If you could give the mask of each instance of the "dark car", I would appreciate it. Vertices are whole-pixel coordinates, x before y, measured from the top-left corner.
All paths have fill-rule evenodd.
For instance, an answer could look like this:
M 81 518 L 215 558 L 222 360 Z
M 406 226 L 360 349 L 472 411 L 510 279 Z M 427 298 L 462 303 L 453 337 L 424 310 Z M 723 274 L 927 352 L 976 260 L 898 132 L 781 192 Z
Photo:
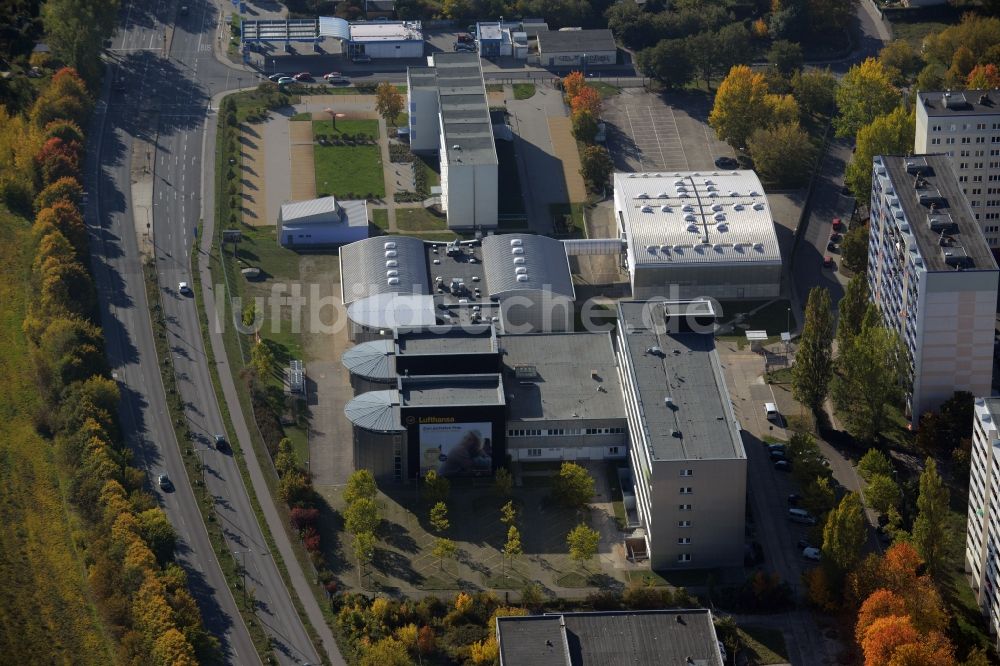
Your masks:
M 834 259 L 829 256 L 825 256 L 823 260 L 823 268 L 833 268 L 835 265 Z
M 459 34 L 457 37 L 457 41 L 463 43 L 474 43 L 474 38 L 469 34 Z
M 736 159 L 726 156 L 722 156 L 715 159 L 714 165 L 721 169 L 735 169 L 739 167 L 739 163 Z
M 268 79 L 273 82 L 278 82 L 280 79 L 290 76 L 286 73 L 275 73 L 268 76 Z
M 352 62 L 358 64 L 367 64 L 372 62 L 371 56 L 364 54 L 359 54 L 352 57 Z
M 842 235 L 836 232 L 832 232 L 830 236 L 830 241 L 835 243 L 840 242 L 842 239 Z
M 226 450 L 228 447 L 228 443 L 225 437 L 220 434 L 216 434 L 214 437 L 215 448 L 220 451 Z
M 784 450 L 770 450 L 769 454 L 772 461 L 780 461 L 787 460 Z
M 832 221 L 832 227 L 834 231 L 840 232 L 844 230 L 844 225 L 842 221 L 839 217 L 835 217 Z
M 453 46 L 453 50 L 457 52 L 474 52 L 477 50 L 474 44 L 459 42 L 455 42 Z
M 798 494 L 793 493 L 788 495 L 787 500 L 788 505 L 793 507 L 799 505 L 802 499 L 802 497 Z
M 309 82 L 313 81 L 312 75 L 307 72 L 301 72 L 296 74 L 292 77 L 295 81 L 304 82 Z
M 836 243 L 832 241 L 828 243 L 827 247 L 827 251 L 834 253 L 838 253 L 839 251 L 838 247 Z
M 166 492 L 170 492 L 173 488 L 173 484 L 166 473 L 158 475 L 157 479 L 157 483 L 160 488 Z
M 791 472 L 791 463 L 787 460 L 782 459 L 774 462 L 773 466 L 775 470 L 785 472 Z

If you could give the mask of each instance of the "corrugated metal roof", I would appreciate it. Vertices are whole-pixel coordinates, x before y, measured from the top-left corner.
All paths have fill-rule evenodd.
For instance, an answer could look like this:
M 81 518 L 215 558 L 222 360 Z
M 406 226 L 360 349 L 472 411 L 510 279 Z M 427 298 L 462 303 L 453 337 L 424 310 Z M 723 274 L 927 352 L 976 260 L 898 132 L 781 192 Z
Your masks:
M 300 218 L 326 214 L 339 214 L 335 197 L 330 196 L 313 199 L 297 201 L 286 203 L 281 205 L 281 212 L 282 220 L 286 222 L 296 220 Z
M 348 306 L 348 315 L 353 322 L 369 328 L 388 329 L 399 327 L 415 327 L 430 326 L 436 323 L 433 297 L 429 295 L 382 293 L 355 301 Z
M 499 295 L 528 290 L 540 290 L 575 300 L 575 294 L 569 264 L 564 245 L 561 241 L 544 236 L 528 234 L 505 234 L 488 236 L 482 242 L 482 254 L 487 283 L 490 295 Z
M 636 266 L 684 263 L 723 263 L 780 262 L 781 258 L 773 218 L 761 183 L 753 171 L 706 171 L 698 172 L 616 173 L 614 179 L 616 213 L 623 219 L 630 252 Z
M 572 30 L 539 32 L 537 36 L 541 54 L 575 52 L 573 53 L 615 52 L 617 47 L 611 31 L 607 29 L 590 29 L 586 30 Z
M 404 430 L 400 418 L 398 390 L 373 391 L 361 394 L 351 400 L 345 407 L 344 412 L 346 417 L 356 426 L 378 432 L 400 432 Z
M 347 306 L 359 299 L 376 294 L 390 293 L 405 294 L 430 294 L 428 271 L 423 240 L 404 236 L 377 236 L 343 246 L 340 251 L 341 286 L 344 302 Z
M 395 343 L 390 337 L 361 343 L 345 351 L 341 359 L 344 366 L 351 374 L 375 381 L 382 381 L 396 378 L 394 359 Z
M 350 32 L 351 30 L 349 22 L 344 19 L 335 17 L 319 17 L 319 24 L 318 31 L 320 36 L 337 38 L 346 41 L 350 40 Z

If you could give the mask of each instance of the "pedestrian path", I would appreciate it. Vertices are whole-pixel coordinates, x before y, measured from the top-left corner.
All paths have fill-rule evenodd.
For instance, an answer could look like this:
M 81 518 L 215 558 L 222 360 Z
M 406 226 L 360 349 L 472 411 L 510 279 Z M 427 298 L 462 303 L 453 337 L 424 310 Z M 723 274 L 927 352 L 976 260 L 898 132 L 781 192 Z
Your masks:
M 296 201 L 316 198 L 317 193 L 315 176 L 314 157 L 313 127 L 311 119 L 306 121 L 289 121 L 289 145 L 291 165 L 291 200 Z
M 551 117 L 547 118 L 553 148 L 555 155 L 561 162 L 570 202 L 577 203 L 586 202 L 587 196 L 584 181 L 580 173 L 581 165 L 577 143 L 572 134 L 572 120 L 567 117 Z

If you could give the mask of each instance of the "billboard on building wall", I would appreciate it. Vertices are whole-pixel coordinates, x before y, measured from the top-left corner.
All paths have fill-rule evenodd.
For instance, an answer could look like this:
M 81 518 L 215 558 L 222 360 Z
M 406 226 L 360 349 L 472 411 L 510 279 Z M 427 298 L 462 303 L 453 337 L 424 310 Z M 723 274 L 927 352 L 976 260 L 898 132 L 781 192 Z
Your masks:
M 442 476 L 453 476 L 483 474 L 489 474 L 492 470 L 492 424 L 488 422 L 476 422 L 472 423 L 423 423 L 419 425 L 420 459 L 420 474 L 425 475 L 432 469 Z

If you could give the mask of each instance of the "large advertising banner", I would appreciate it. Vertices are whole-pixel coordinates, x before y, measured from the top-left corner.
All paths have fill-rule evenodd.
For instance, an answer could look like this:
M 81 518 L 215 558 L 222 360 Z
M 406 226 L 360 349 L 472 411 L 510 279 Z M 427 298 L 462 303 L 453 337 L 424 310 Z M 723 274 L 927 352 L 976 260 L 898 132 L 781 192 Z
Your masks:
M 432 470 L 443 476 L 490 474 L 492 470 L 492 424 L 487 422 L 457 423 L 423 424 L 419 425 L 420 457 L 420 474 L 425 475 Z

